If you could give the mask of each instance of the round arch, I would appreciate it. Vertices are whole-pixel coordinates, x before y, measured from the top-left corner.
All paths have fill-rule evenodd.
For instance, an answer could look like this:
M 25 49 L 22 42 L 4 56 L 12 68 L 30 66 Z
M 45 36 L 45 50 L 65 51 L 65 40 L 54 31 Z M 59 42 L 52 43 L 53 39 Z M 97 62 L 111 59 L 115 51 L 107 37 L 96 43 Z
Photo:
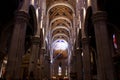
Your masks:
M 66 38 L 68 42 L 69 38 L 66 34 L 60 33 L 57 34 L 52 37 L 52 43 L 53 41 L 54 43 L 55 37 L 62 36 L 66 37 Z M 58 39 L 59 39 L 59 38 L 58 37 Z
M 56 3 L 50 6 L 47 11 L 47 16 L 50 10 L 51 9 L 56 6 L 61 5 L 63 5 L 69 7 L 73 12 L 74 13 L 75 13 L 74 9 L 71 5 L 67 3 L 61 3 L 63 2 L 59 3 Z
M 29 23 L 33 26 L 31 26 L 33 30 L 33 34 L 34 36 L 37 32 L 37 22 L 36 11 L 33 5 L 30 5 L 29 8 L 29 12 L 30 18 Z
M 50 23 L 50 27 L 51 25 L 51 24 L 57 20 L 61 19 L 65 20 L 70 23 L 70 26 L 72 26 L 72 24 L 70 20 L 68 18 L 64 17 L 56 17 L 58 18 L 54 18 Z
M 67 30 L 70 34 L 70 29 L 69 29 L 64 26 L 57 26 L 53 29 L 52 29 L 51 33 L 52 33 L 56 30 L 61 28 Z
M 89 35 L 91 26 L 89 28 L 89 25 L 92 25 L 92 21 L 91 23 L 92 19 L 91 21 L 92 13 L 92 7 L 90 6 L 87 8 L 85 20 L 84 30 L 87 37 Z
M 70 31 L 71 29 L 70 24 L 65 21 L 63 20 L 65 19 L 59 19 L 59 21 L 57 20 L 51 24 L 53 25 L 50 26 L 51 28 L 52 31 L 55 27 L 59 26 L 63 26 L 69 29 Z M 58 24 L 63 24 L 61 25 Z

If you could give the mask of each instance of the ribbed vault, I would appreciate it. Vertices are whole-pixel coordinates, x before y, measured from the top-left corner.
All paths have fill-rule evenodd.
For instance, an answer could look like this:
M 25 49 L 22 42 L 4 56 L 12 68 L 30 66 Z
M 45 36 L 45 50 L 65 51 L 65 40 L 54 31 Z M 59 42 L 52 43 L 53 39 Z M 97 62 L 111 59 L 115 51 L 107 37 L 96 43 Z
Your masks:
M 49 41 L 53 42 L 49 44 L 51 44 L 51 50 L 54 50 L 52 51 L 53 57 L 54 57 L 59 54 L 64 54 L 60 57 L 58 58 L 60 59 L 67 58 L 68 54 L 68 52 L 69 48 L 68 50 L 70 43 L 71 32 L 72 33 L 71 31 L 73 30 L 71 30 L 73 26 L 73 20 L 75 12 L 74 9 L 75 11 L 75 2 L 77 1 L 73 0 L 75 1 L 71 0 L 46 0 L 47 7 L 48 23 L 49 24 L 48 27 L 49 31 L 51 36 L 50 35 L 51 39 L 50 37 L 51 40 Z M 67 45 L 66 49 L 61 49 L 66 45 L 67 43 Z M 56 49 L 55 45 L 56 46 L 61 48 L 58 48 Z

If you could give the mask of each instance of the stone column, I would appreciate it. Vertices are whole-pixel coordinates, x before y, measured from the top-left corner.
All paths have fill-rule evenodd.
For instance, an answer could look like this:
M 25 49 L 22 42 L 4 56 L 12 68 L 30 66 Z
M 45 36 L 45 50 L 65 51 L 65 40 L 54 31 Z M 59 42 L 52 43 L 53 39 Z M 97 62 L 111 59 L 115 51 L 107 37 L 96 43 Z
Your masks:
M 25 37 L 27 24 L 26 24 L 28 20 L 29 16 L 28 18 L 28 14 L 22 11 L 18 11 L 17 13 L 16 11 L 15 20 L 16 20 L 14 26 L 13 34 L 11 40 L 11 44 L 9 49 L 8 58 L 7 70 L 7 74 L 6 77 L 11 77 L 12 80 L 21 80 L 21 70 L 22 56 L 24 53 L 24 51 L 25 47 L 24 49 Z
M 82 44 L 83 56 L 83 61 L 82 59 L 83 63 L 83 79 L 86 80 L 91 80 L 91 70 L 90 57 L 89 44 L 88 39 L 87 38 L 83 38 L 82 40 Z
M 95 32 L 96 41 L 97 51 L 98 65 L 97 63 L 98 75 L 98 80 L 115 80 L 113 67 L 112 58 L 111 53 L 112 55 L 111 51 L 112 52 L 110 48 L 110 45 L 108 36 L 107 25 L 107 21 L 106 23 L 107 19 L 107 14 L 103 11 L 97 11 L 97 12 L 93 14 L 93 20 Z
M 0 62 L 0 69 L 1 71 L 3 61 L 1 59 Z
M 77 74 L 76 75 L 75 63 L 76 60 L 74 59 L 76 58 L 74 54 L 74 57 L 72 54 L 70 64 L 70 80 L 76 80 Z
M 4 58 L 8 53 L 8 43 L 10 43 L 10 40 L 9 40 L 12 34 L 13 29 L 12 31 L 13 27 L 12 26 L 8 26 L 8 27 L 3 30 L 2 30 L 1 34 L 0 47 L 0 61 L 4 59 Z
M 74 59 L 76 59 L 75 63 L 76 61 L 76 67 L 75 67 L 77 75 L 77 80 L 83 80 L 83 76 L 82 78 L 83 74 L 82 61 L 81 50 L 80 49 L 76 49 L 76 56 L 75 54 L 76 58 Z
M 40 58 L 39 65 L 39 78 L 38 76 L 39 79 L 37 80 L 42 80 L 44 71 L 43 66 L 44 68 L 43 62 L 44 64 L 44 49 L 41 48 L 40 51 L 40 56 L 39 60 Z
M 34 78 L 36 79 L 34 80 L 37 80 L 37 76 L 38 66 L 38 61 L 39 55 L 38 57 L 39 51 L 40 41 L 40 37 L 32 37 L 32 42 L 31 53 L 30 57 L 29 70 L 29 75 L 30 79 L 32 76 L 30 74 L 32 73 Z
M 46 55 L 45 57 L 44 66 L 45 71 L 44 74 L 44 79 L 45 77 L 49 79 L 51 78 L 50 73 L 50 55 Z
M 4 53 L 2 52 L 0 52 L 0 70 L 3 62 L 4 57 Z

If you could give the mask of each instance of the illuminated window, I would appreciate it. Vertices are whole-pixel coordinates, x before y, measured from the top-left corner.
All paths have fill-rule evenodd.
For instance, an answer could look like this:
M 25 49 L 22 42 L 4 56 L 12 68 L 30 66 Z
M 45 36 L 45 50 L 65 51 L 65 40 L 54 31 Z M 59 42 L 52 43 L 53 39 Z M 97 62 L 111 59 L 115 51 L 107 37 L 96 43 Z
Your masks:
M 117 47 L 116 36 L 117 35 L 113 34 L 113 40 L 114 48 L 117 49 Z
M 66 75 L 67 77 L 68 73 L 67 67 L 66 66 L 65 76 Z
M 62 69 L 60 65 L 58 68 L 58 74 L 59 76 L 62 75 Z

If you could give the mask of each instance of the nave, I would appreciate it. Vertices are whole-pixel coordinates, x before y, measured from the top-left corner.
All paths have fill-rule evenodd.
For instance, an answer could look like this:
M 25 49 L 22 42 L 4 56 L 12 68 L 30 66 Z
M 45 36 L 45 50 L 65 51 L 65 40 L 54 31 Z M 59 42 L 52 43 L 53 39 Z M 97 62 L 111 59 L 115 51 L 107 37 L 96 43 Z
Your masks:
M 111 0 L 2 0 L 0 3 L 0 11 L 1 9 L 0 16 L 0 79 L 21 80 L 120 80 L 120 22 L 119 24 L 120 15 L 119 17 L 120 12 L 119 2 Z

